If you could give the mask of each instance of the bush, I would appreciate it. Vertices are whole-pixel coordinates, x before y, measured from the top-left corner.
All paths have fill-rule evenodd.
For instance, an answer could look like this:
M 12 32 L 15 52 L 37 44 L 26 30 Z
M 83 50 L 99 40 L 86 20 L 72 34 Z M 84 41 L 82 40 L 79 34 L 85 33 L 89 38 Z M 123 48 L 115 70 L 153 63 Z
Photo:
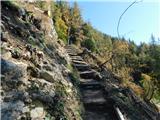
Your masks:
M 94 50 L 95 52 L 96 48 L 95 43 L 93 39 L 86 39 L 83 43 L 82 41 L 82 46 L 85 47 L 93 52 Z
M 64 21 L 60 18 L 56 18 L 55 27 L 57 33 L 59 38 L 62 40 L 63 40 L 64 43 L 67 44 L 67 28 L 68 30 L 67 26 L 66 26 Z

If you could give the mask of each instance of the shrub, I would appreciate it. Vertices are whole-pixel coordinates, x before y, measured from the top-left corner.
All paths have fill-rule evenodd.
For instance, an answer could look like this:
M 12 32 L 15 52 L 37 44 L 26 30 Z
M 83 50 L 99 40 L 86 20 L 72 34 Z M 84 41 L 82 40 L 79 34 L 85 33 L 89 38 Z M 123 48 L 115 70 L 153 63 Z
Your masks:
M 86 39 L 83 43 L 82 41 L 82 46 L 85 47 L 93 52 L 94 50 L 95 52 L 96 48 L 95 43 L 93 39 Z

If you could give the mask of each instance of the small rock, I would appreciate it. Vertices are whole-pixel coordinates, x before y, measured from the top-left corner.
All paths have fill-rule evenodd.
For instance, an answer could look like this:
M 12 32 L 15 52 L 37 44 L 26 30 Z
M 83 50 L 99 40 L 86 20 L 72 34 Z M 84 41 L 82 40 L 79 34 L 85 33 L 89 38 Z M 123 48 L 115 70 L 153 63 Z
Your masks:
M 23 97 L 24 102 L 27 103 L 31 103 L 32 101 L 32 99 L 30 97 L 28 92 L 24 92 Z
M 1 21 L 0 26 L 2 31 L 5 31 L 5 28 L 4 23 L 5 25 L 4 21 Z
M 18 11 L 19 17 L 22 17 L 26 15 L 26 12 L 24 8 L 19 8 Z
M 64 77 L 68 76 L 69 72 L 70 73 L 72 72 L 63 65 L 62 66 L 62 72 L 63 76 L 66 76 Z
M 32 99 L 28 98 L 27 98 L 23 101 L 28 104 L 32 103 Z
M 54 75 L 50 72 L 43 70 L 40 72 L 40 78 L 44 79 L 50 82 L 53 82 L 55 79 L 55 73 Z
M 54 104 L 54 99 L 53 98 L 55 97 L 55 93 L 51 93 L 51 95 L 48 95 L 49 94 L 43 93 L 44 92 L 34 93 L 32 94 L 32 98 L 33 100 L 38 100 L 42 102 L 47 103 L 47 104 L 52 104 L 53 105 Z M 51 96 L 52 95 L 52 96 Z
M 29 108 L 26 106 L 27 107 L 23 107 L 22 113 L 24 113 L 29 112 Z
M 51 68 L 53 67 L 49 65 L 45 65 L 42 67 L 46 70 L 50 71 L 54 70 Z
M 10 21 L 10 18 L 4 15 L 2 15 L 2 20 L 6 21 Z
M 32 59 L 31 58 L 31 53 L 28 51 L 26 52 L 21 55 L 23 59 L 28 60 Z
M 8 37 L 6 36 L 8 36 L 8 32 L 2 32 L 1 35 L 1 41 L 6 42 L 8 41 Z
M 19 86 L 23 84 L 23 81 L 19 79 L 8 79 L 7 78 L 6 83 L 10 88 L 20 87 Z
M 43 61 L 43 64 L 48 64 L 48 62 L 47 61 Z
M 55 91 L 50 90 L 52 91 L 49 92 L 49 96 L 54 97 L 55 95 Z
M 39 74 L 39 69 L 36 68 L 32 66 L 28 66 L 27 68 L 27 72 L 32 76 L 35 77 L 39 77 L 40 73 Z
M 24 102 L 20 101 L 17 101 L 16 104 L 13 105 L 13 107 L 17 110 L 22 111 L 24 106 Z M 11 108 L 12 108 L 12 107 L 11 106 Z
M 5 52 L 4 55 L 2 52 L 2 57 L 6 59 L 11 59 L 12 57 L 11 53 L 8 51 L 9 52 Z
M 5 102 L 9 102 L 12 98 L 12 96 L 7 96 L 5 97 L 4 97 L 3 101 Z
M 22 56 L 21 55 L 19 51 L 17 50 L 12 50 L 10 51 L 13 58 L 18 59 Z
M 30 115 L 32 119 L 39 119 L 39 120 L 44 118 L 45 117 L 45 113 L 43 108 L 41 107 L 36 107 L 36 108 L 31 110 Z

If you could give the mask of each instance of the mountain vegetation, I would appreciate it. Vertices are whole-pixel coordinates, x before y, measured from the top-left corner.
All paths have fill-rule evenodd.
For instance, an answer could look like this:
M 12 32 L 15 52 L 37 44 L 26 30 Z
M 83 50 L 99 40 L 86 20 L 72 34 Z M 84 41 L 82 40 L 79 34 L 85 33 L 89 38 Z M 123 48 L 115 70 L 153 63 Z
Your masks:
M 2 9 L 1 10 L 1 68 L 1 116 L 3 120 L 24 120 L 37 120 L 83 120 L 116 120 L 120 117 L 133 120 L 158 120 L 160 109 L 157 107 L 160 103 L 160 45 L 152 34 L 150 43 L 142 43 L 138 46 L 134 41 L 121 38 L 113 37 L 94 28 L 90 22 L 83 19 L 80 8 L 77 2 L 70 3 L 66 1 L 53 1 L 49 0 L 43 1 L 33 1 L 2 1 L 1 4 Z
M 131 88 L 140 96 L 146 101 L 155 100 L 160 102 L 160 61 L 160 46 L 157 41 L 152 34 L 151 39 L 149 44 L 143 43 L 137 45 L 131 40 L 127 40 L 124 38 L 116 38 L 101 32 L 94 28 L 88 20 L 87 22 L 82 19 L 81 11 L 76 1 L 71 7 L 68 2 L 62 1 L 52 2 L 52 11 L 53 15 L 52 18 L 59 38 L 66 44 L 74 44 L 79 47 L 85 47 L 94 53 L 100 61 L 102 66 L 103 65 L 108 68 L 117 75 L 121 77 L 123 85 Z M 39 7 L 43 6 L 43 2 L 39 2 Z

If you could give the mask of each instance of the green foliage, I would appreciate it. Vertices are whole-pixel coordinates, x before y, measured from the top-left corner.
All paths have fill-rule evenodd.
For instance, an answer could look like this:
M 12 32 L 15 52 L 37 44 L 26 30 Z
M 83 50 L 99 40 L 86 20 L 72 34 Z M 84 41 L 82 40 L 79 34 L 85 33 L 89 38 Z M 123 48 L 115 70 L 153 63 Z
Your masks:
M 68 34 L 68 27 L 66 21 L 70 18 L 66 18 L 69 17 L 69 14 L 64 14 L 67 12 L 64 10 L 68 9 L 66 10 L 70 9 L 68 7 L 64 8 L 61 6 L 63 6 L 62 1 L 57 1 L 55 4 L 54 10 L 53 13 L 53 19 L 55 26 L 56 32 L 57 30 L 58 37 L 62 40 L 63 40 L 64 43 L 67 44 Z
M 35 4 L 35 6 L 41 8 L 42 10 L 46 10 L 46 1 L 37 1 Z
M 80 78 L 78 73 L 76 69 L 73 68 L 71 64 L 68 64 L 67 67 L 71 72 L 70 74 L 69 72 L 69 76 L 72 82 L 75 86 L 78 86 L 79 84 L 79 78 Z
M 55 120 L 55 117 L 49 114 L 46 115 L 44 120 Z
M 81 15 L 81 11 L 77 3 L 75 2 L 72 7 L 70 7 L 68 2 L 64 1 L 55 1 L 57 2 L 52 2 L 51 6 L 51 10 L 55 28 L 58 34 L 58 37 L 66 44 L 67 44 L 69 39 L 70 44 L 75 44 L 80 47 L 81 46 L 85 47 L 87 48 L 93 52 L 99 57 L 102 62 L 104 61 L 108 61 L 106 65 L 107 67 L 120 76 L 122 76 L 124 83 L 130 83 L 132 82 L 135 86 L 135 87 L 139 88 L 143 87 L 146 92 L 147 99 L 151 99 L 151 93 L 147 91 L 152 91 L 152 86 L 148 86 L 148 84 L 151 85 L 154 83 L 154 89 L 153 98 L 159 98 L 160 84 L 159 80 L 160 78 L 160 45 L 156 44 L 155 39 L 153 35 L 151 37 L 151 43 L 149 44 L 141 43 L 138 47 L 132 40 L 126 41 L 125 38 L 119 39 L 115 37 L 112 37 L 99 31 L 92 26 L 90 22 L 84 22 Z M 70 76 L 73 81 L 76 81 L 78 76 L 76 74 L 73 70 L 69 65 L 69 69 L 71 69 L 72 73 Z M 151 83 L 145 79 L 143 75 L 141 76 L 142 73 L 146 75 L 148 75 L 153 79 Z M 43 9 L 45 9 L 45 4 L 43 1 L 38 3 L 38 6 Z
M 67 41 L 67 27 L 64 22 L 61 18 L 57 18 L 55 24 L 56 30 L 58 34 L 58 37 L 63 40 L 66 45 Z
M 144 100 L 149 101 L 152 99 L 154 92 L 154 85 L 152 79 L 149 75 L 145 74 L 142 74 L 141 77 L 141 82 L 143 86 L 144 90 L 144 95 L 143 96 Z
M 31 36 L 28 37 L 28 42 L 32 45 L 36 45 L 35 40 L 35 38 Z
M 95 43 L 93 39 L 86 39 L 83 43 L 82 41 L 82 46 L 87 48 L 88 49 L 92 51 L 95 51 L 96 49 Z
M 44 11 L 48 10 L 48 5 L 52 6 L 51 7 L 52 15 L 55 7 L 55 2 L 52 1 L 52 3 L 51 1 L 49 5 L 45 0 L 38 0 L 32 4 L 34 4 L 34 5 Z
M 64 118 L 62 119 L 67 120 L 66 118 L 68 117 L 66 116 L 64 111 L 65 103 L 65 99 L 64 99 L 67 94 L 65 88 L 66 87 L 61 84 L 60 84 L 56 86 L 56 95 L 55 99 L 56 97 L 55 101 L 54 112 L 54 116 L 56 119 L 60 119 Z

